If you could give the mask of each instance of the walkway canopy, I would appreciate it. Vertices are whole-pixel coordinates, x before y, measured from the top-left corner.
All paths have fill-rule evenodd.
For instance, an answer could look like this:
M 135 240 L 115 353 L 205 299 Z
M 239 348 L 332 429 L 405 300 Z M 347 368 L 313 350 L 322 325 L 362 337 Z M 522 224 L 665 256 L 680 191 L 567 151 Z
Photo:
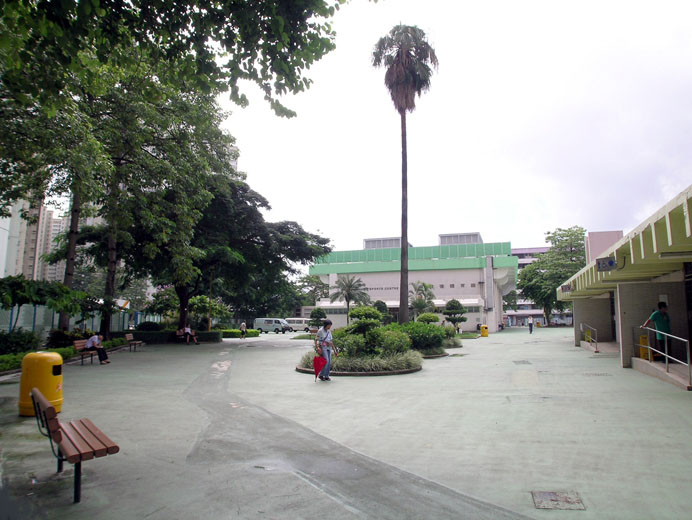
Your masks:
M 596 259 L 564 283 L 558 290 L 558 300 L 572 300 L 596 296 L 616 289 L 618 283 L 650 281 L 663 275 L 683 270 L 683 262 L 692 262 L 692 224 L 690 212 L 692 193 L 692 186 L 690 186 L 653 215 L 599 256 L 603 258 L 610 257 L 615 261 L 616 269 L 609 271 L 598 271 Z

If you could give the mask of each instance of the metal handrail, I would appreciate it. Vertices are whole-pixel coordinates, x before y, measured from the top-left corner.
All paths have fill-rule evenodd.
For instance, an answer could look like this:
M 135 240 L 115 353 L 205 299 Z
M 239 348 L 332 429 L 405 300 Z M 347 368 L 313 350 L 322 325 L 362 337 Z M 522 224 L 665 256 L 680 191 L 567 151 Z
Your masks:
M 641 329 L 656 333 L 664 336 L 665 340 L 664 342 L 665 352 L 662 352 L 651 346 L 651 341 L 650 334 L 648 334 L 649 345 L 644 345 L 638 344 L 638 346 L 648 348 L 649 350 L 649 361 L 652 362 L 652 357 L 651 350 L 665 356 L 666 372 L 669 372 L 669 359 L 671 359 L 675 362 L 684 365 L 688 367 L 688 386 L 692 386 L 692 365 L 690 362 L 690 342 L 686 339 L 648 327 L 641 327 Z M 668 349 L 669 343 L 668 338 L 681 341 L 685 344 L 686 347 L 687 363 L 684 362 L 673 357 L 668 354 Z
M 580 329 L 584 336 L 584 340 L 589 342 L 590 346 L 593 348 L 595 353 L 599 353 L 598 346 L 597 333 L 597 329 L 583 322 L 580 325 Z M 584 332 L 584 327 L 588 328 L 590 332 L 588 335 L 588 339 L 585 330 Z

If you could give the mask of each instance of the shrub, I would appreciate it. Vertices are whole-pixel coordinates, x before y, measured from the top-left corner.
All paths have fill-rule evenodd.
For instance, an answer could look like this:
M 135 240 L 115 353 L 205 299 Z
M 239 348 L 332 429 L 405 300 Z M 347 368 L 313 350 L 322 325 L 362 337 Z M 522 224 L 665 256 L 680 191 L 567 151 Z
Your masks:
M 365 336 L 367 332 L 373 329 L 377 328 L 381 326 L 380 320 L 370 319 L 361 319 L 349 325 L 346 329 L 349 334 L 357 334 Z
M 449 325 L 444 327 L 445 338 L 452 339 L 450 338 L 455 338 L 456 334 L 456 330 L 454 326 L 453 325 Z
M 327 316 L 325 311 L 321 307 L 317 307 L 310 313 L 310 325 L 320 327 L 324 324 L 323 323 Z
M 417 368 L 421 367 L 423 360 L 420 353 L 415 351 L 408 351 L 403 353 L 397 353 L 390 356 L 376 357 L 377 356 L 347 357 L 340 356 L 332 359 L 332 370 L 339 372 L 381 372 L 396 371 Z M 299 366 L 306 368 L 313 368 L 312 364 L 314 356 L 314 352 L 310 351 L 304 354 L 300 361 Z
M 439 316 L 434 313 L 428 312 L 426 313 L 420 314 L 417 319 L 418 322 L 425 323 L 434 323 L 439 322 Z
M 359 306 L 352 309 L 349 313 L 349 318 L 357 320 L 375 320 L 381 322 L 382 318 L 382 314 L 378 310 L 373 307 L 365 306 Z
M 337 349 L 342 350 L 343 339 L 349 335 L 348 331 L 344 328 L 339 328 L 341 329 L 336 329 L 332 331 L 332 338 L 334 344 Z
M 57 329 L 53 329 L 49 333 L 47 344 L 49 348 L 61 348 L 73 346 L 73 341 L 77 340 L 86 339 L 95 334 L 91 331 L 83 331 L 79 329 L 76 329 L 72 331 L 65 331 Z
M 199 332 L 196 333 L 198 341 L 201 341 L 215 343 L 220 343 L 222 340 L 222 333 L 219 331 L 209 331 Z
M 405 324 L 401 325 L 402 329 L 410 338 L 412 342 L 412 348 L 418 350 L 425 351 L 433 349 L 441 348 L 445 337 L 445 333 L 441 327 L 429 324 L 414 322 L 410 322 Z
M 445 338 L 444 343 L 443 341 L 443 346 L 445 349 L 450 348 L 458 348 L 462 347 L 462 340 L 458 338 L 454 337 L 452 338 Z
M 135 340 L 142 341 L 148 344 L 160 344 L 171 343 L 176 342 L 175 331 L 139 331 L 137 330 L 133 332 L 133 336 Z
M 108 348 L 115 347 L 127 344 L 127 340 L 123 337 L 119 337 L 121 338 L 114 338 L 110 340 L 104 341 L 103 340 L 102 345 L 104 348 Z
M 29 351 L 25 351 L 17 353 L 0 355 L 0 372 L 20 369 L 24 357 L 31 352 Z M 61 355 L 64 361 L 76 356 L 75 348 L 67 347 L 65 348 L 48 349 L 49 352 L 55 352 Z
M 25 330 L 21 328 L 17 328 L 10 332 L 0 331 L 0 354 L 14 354 L 37 349 L 41 344 L 41 337 L 33 332 Z
M 408 351 L 411 347 L 412 342 L 408 335 L 403 332 L 394 330 L 381 330 L 381 341 L 380 345 L 384 355 L 391 355 L 397 353 L 402 353 Z
M 144 321 L 137 325 L 136 330 L 139 331 L 160 331 L 164 328 L 162 324 L 156 322 L 148 321 Z
M 22 352 L 20 353 L 8 354 L 0 355 L 0 372 L 5 371 L 13 370 L 21 368 L 21 362 L 26 352 Z
M 342 346 L 338 347 L 340 352 L 349 357 L 356 357 L 365 353 L 367 349 L 365 338 L 359 335 L 350 334 L 343 337 L 343 338 L 340 342 Z

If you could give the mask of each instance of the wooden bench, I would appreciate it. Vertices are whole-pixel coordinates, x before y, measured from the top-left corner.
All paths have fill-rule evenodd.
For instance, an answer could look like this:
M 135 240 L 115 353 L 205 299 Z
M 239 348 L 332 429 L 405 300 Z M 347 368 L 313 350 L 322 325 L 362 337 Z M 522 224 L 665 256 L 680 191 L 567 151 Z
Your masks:
M 140 340 L 135 340 L 133 334 L 129 333 L 125 333 L 125 338 L 128 342 L 129 348 L 131 352 L 134 346 L 134 348 L 135 352 L 137 348 L 137 346 L 141 346 L 144 345 L 144 342 Z
M 76 351 L 80 354 L 81 358 L 81 363 L 83 366 L 85 356 L 89 356 L 91 360 L 91 364 L 93 364 L 93 357 L 96 353 L 96 351 L 88 351 L 84 350 L 88 340 L 76 340 L 72 342 Z
M 185 332 L 181 330 L 176 330 L 176 340 L 186 341 Z M 196 334 L 194 330 L 191 330 L 191 334 L 193 342 L 198 342 Z
M 73 420 L 68 423 L 63 423 L 58 419 L 56 410 L 37 388 L 32 388 L 31 395 L 39 431 L 43 435 L 49 438 L 52 452 L 57 459 L 57 473 L 62 472 L 65 461 L 74 465 L 74 502 L 78 503 L 81 499 L 81 462 L 118 453 L 120 448 L 88 419 Z

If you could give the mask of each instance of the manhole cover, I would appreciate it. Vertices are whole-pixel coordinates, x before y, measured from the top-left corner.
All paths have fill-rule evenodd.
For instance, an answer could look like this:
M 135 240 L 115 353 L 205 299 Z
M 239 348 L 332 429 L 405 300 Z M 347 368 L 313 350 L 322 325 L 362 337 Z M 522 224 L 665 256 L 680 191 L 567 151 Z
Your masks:
M 536 509 L 582 510 L 586 509 L 578 493 L 576 492 L 559 492 L 531 491 Z
M 612 376 L 612 374 L 608 373 L 598 372 L 594 372 L 596 373 L 586 373 L 582 374 L 585 376 L 592 377 L 603 377 Z
M 531 363 L 530 361 L 526 360 L 516 360 L 512 362 L 517 365 L 530 365 Z

